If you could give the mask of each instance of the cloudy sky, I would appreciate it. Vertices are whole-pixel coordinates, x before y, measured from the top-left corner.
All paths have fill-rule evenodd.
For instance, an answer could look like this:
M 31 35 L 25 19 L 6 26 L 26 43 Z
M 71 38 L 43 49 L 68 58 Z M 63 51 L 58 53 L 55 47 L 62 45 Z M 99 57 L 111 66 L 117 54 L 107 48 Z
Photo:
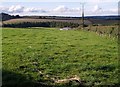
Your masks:
M 1 4 L 0 2 L 0 9 L 1 9 L 0 11 L 3 12 L 8 13 L 14 15 L 36 15 L 53 16 L 75 16 L 80 17 L 81 15 L 81 3 L 85 2 L 85 16 L 96 16 L 100 15 L 98 16 L 107 15 L 117 15 L 118 13 L 118 4 L 119 0 L 65 0 L 67 1 L 63 0 L 25 0 L 27 1 L 23 0 L 4 0 L 4 2 L 3 0 Z

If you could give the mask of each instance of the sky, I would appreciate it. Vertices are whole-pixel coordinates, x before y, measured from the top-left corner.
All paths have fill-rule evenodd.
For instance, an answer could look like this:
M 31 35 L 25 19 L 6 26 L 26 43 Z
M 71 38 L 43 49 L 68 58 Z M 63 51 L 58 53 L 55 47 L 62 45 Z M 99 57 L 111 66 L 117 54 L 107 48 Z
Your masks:
M 23 16 L 30 15 L 34 15 L 51 16 L 66 16 L 81 17 L 82 5 L 84 2 L 84 10 L 85 16 L 96 16 L 113 15 L 118 15 L 118 4 L 119 0 L 65 0 L 67 1 L 63 0 L 3 0 L 0 4 L 0 10 L 1 8 L 0 12 L 4 12 L 12 15 L 19 15 Z

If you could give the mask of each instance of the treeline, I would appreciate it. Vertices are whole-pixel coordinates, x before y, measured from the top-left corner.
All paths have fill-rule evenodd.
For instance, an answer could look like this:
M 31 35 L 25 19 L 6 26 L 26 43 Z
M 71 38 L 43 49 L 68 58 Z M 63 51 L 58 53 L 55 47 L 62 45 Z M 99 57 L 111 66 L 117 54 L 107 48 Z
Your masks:
M 26 18 L 39 19 L 51 19 L 64 20 L 74 20 L 72 19 L 76 20 L 74 19 L 80 19 L 80 17 L 72 17 L 60 16 L 21 16 L 22 18 Z
M 59 28 L 67 27 L 71 27 L 72 28 L 77 27 L 80 25 L 76 23 L 66 22 L 58 22 L 52 21 L 54 22 L 26 22 L 14 23 L 4 24 L 4 22 L 2 26 L 5 27 L 21 28 L 34 27 L 61 27 Z
M 14 16 L 15 15 L 11 15 L 4 13 L 0 13 L 0 19 L 1 17 L 2 21 L 5 21 L 11 19 L 22 18 L 18 15 Z

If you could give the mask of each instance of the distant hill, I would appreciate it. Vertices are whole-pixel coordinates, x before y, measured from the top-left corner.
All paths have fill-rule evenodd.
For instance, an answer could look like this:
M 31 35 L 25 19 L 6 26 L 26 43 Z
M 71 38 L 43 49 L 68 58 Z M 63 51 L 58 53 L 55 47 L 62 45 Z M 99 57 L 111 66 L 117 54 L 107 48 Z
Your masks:
M 120 20 L 120 16 L 87 16 L 84 18 L 91 19 L 98 19 L 111 20 Z
M 66 22 L 71 23 L 69 22 L 73 23 L 82 24 L 81 17 L 72 17 L 58 16 L 21 16 L 17 15 L 15 16 L 4 13 L 1 13 L 0 16 L 2 16 L 2 19 L 3 23 L 7 24 L 9 23 L 13 23 L 13 24 L 17 22 L 53 22 L 51 21 L 60 22 Z M 88 25 L 94 24 L 95 25 L 101 24 L 102 25 L 113 25 L 118 24 L 118 20 L 120 20 L 120 17 L 118 16 L 86 16 L 85 19 L 85 24 Z
M 77 19 L 81 19 L 81 17 L 72 17 L 58 16 L 23 16 L 15 15 L 17 16 L 10 15 L 6 13 L 0 13 L 0 17 L 2 14 L 2 19 L 3 21 L 11 19 L 20 18 L 27 18 L 40 19 L 52 19 L 63 20 L 67 20 L 70 19 L 68 20 L 72 19 L 70 20 Z M 98 19 L 111 20 L 120 20 L 120 16 L 86 16 L 85 19 Z
M 29 18 L 42 19 L 56 19 L 60 20 L 58 19 L 63 20 L 61 19 L 65 20 L 72 19 L 70 20 L 77 19 L 81 19 L 83 17 L 72 17 L 58 16 L 23 16 L 23 18 Z M 120 17 L 118 16 L 85 16 L 85 19 L 97 19 L 110 20 L 120 20 Z

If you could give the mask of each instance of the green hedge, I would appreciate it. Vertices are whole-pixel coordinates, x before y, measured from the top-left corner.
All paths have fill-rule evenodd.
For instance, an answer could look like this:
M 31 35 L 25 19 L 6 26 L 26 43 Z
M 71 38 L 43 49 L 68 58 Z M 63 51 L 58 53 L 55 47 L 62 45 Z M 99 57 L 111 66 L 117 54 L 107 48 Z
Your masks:
M 32 27 L 69 27 L 73 28 L 74 27 L 78 27 L 79 25 L 79 24 L 67 22 L 56 22 L 52 21 L 54 22 L 27 22 L 15 23 L 3 24 L 3 27 L 8 27 L 19 28 Z

